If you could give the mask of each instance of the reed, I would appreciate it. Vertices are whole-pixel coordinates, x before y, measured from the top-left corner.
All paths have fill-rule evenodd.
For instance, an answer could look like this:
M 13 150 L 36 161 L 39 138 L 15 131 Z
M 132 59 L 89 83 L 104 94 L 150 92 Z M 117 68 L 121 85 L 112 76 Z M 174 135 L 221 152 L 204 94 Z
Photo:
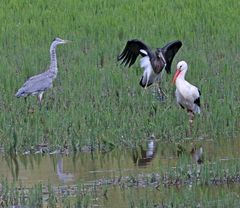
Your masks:
M 190 69 L 187 78 L 202 90 L 202 114 L 196 118 L 193 137 L 206 137 L 216 139 L 220 137 L 233 138 L 239 135 L 239 73 L 239 46 L 238 23 L 239 17 L 237 8 L 238 0 L 230 0 L 227 7 L 224 0 L 211 2 L 182 0 L 172 1 L 143 1 L 112 1 L 94 0 L 90 2 L 84 1 L 64 0 L 57 4 L 52 1 L 40 0 L 34 4 L 30 1 L 21 1 L 13 0 L 3 2 L 0 9 L 1 13 L 0 18 L 2 31 L 0 35 L 0 72 L 1 78 L 0 87 L 1 93 L 0 106 L 1 110 L 0 119 L 0 128 L 1 132 L 0 143 L 8 150 L 23 151 L 41 143 L 47 143 L 50 147 L 55 148 L 67 144 L 70 148 L 77 150 L 84 145 L 88 145 L 96 147 L 106 140 L 116 145 L 133 145 L 140 142 L 153 133 L 161 140 L 178 141 L 185 137 L 188 130 L 187 114 L 176 105 L 174 95 L 174 87 L 171 83 L 172 76 L 164 76 L 163 86 L 168 96 L 164 102 L 159 102 L 156 96 L 152 94 L 152 89 L 143 90 L 138 84 L 142 72 L 137 63 L 132 69 L 127 69 L 117 64 L 116 59 L 128 39 L 139 38 L 154 46 L 163 46 L 166 42 L 176 39 L 182 40 L 183 46 L 173 61 L 173 72 L 177 62 L 183 59 L 187 61 Z M 46 69 L 49 62 L 49 47 L 52 39 L 57 36 L 74 41 L 73 43 L 59 47 L 57 52 L 59 71 L 58 77 L 54 83 L 54 87 L 45 94 L 42 112 L 39 110 L 35 98 L 29 96 L 27 103 L 14 97 L 16 90 L 21 86 L 25 79 Z

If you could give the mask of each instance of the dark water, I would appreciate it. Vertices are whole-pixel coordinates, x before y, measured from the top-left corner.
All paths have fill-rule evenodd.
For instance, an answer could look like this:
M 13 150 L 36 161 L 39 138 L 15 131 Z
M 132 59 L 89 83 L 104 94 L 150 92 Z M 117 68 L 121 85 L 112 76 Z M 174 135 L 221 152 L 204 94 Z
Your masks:
M 158 173 L 170 167 L 175 167 L 178 160 L 179 151 L 183 151 L 192 159 L 192 163 L 197 163 L 196 159 L 198 156 L 191 154 L 195 146 L 197 150 L 202 147 L 205 160 L 214 162 L 215 159 L 224 161 L 240 159 L 239 147 L 240 149 L 240 142 L 225 139 L 214 142 L 211 140 L 205 140 L 187 141 L 180 144 L 169 144 L 157 142 L 154 140 L 149 140 L 144 144 L 133 150 L 127 149 L 116 150 L 106 153 L 97 152 L 79 153 L 75 155 L 47 154 L 18 155 L 15 157 L 9 157 L 1 154 L 0 163 L 0 174 L 2 178 L 6 178 L 10 181 L 20 181 L 26 187 L 31 187 L 40 182 L 44 184 L 50 183 L 54 186 L 75 185 L 80 182 L 83 183 L 93 183 L 98 180 L 115 178 L 129 176 L 135 176 L 141 174 Z M 124 189 L 119 186 L 108 187 L 106 196 L 99 199 L 99 196 L 93 199 L 92 203 L 104 207 L 126 207 L 131 206 L 131 199 L 140 197 L 143 203 L 148 200 L 162 202 L 166 199 L 175 200 L 170 198 L 180 190 L 174 188 L 164 188 L 157 189 L 153 187 L 125 188 Z M 196 191 L 200 193 L 205 189 L 212 194 L 216 193 L 216 187 L 198 187 Z M 191 192 L 192 186 L 181 187 L 181 191 L 186 190 Z M 217 190 L 221 192 L 227 188 L 221 185 Z M 240 192 L 235 190 L 235 185 L 230 188 L 238 194 Z M 139 207 L 136 203 L 134 206 Z

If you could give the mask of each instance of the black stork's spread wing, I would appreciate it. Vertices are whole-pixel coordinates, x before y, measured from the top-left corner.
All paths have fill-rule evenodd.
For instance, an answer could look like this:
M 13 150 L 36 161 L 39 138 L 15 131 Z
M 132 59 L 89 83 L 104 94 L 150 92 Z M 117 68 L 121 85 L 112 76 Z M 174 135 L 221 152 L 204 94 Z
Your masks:
M 126 45 L 124 49 L 120 55 L 118 57 L 118 61 L 122 60 L 121 64 L 125 64 L 126 67 L 128 65 L 129 67 L 134 64 L 139 54 L 143 56 L 147 56 L 145 55 L 151 56 L 151 52 L 149 47 L 146 44 L 139 40 L 135 39 L 131 40 L 129 40 Z
M 171 73 L 171 67 L 172 61 L 174 57 L 182 45 L 182 42 L 178 40 L 177 41 L 173 41 L 164 46 L 162 49 L 163 54 L 166 61 L 166 65 L 165 70 L 168 72 L 166 73 Z

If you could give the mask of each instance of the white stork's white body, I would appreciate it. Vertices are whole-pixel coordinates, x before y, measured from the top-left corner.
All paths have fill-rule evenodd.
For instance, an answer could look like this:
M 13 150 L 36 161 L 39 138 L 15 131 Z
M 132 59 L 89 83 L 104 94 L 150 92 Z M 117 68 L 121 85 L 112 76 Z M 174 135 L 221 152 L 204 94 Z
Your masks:
M 191 122 L 194 116 L 194 114 L 199 113 L 201 112 L 200 107 L 200 93 L 199 89 L 195 86 L 191 84 L 185 80 L 185 75 L 187 71 L 188 67 L 186 62 L 184 61 L 182 61 L 177 64 L 177 68 L 173 81 L 176 85 L 176 91 L 175 93 L 177 102 L 182 108 L 186 108 L 188 112 L 192 114 L 192 119 L 190 115 L 190 122 Z

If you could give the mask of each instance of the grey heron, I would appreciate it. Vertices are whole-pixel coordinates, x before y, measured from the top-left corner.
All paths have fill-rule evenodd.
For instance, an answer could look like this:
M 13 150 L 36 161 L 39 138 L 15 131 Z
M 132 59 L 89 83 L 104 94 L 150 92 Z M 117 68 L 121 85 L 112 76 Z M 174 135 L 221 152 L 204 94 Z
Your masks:
M 201 93 L 199 89 L 185 80 L 185 75 L 188 69 L 188 64 L 184 61 L 180 61 L 177 65 L 177 69 L 174 76 L 173 80 L 173 84 L 174 82 L 176 86 L 176 90 L 175 93 L 177 102 L 182 108 L 187 110 L 189 116 L 190 128 L 193 121 L 194 117 L 196 113 L 200 113 L 201 112 L 200 105 L 200 99 Z
M 164 68 L 168 74 L 171 72 L 171 67 L 172 61 L 175 55 L 178 51 L 182 45 L 182 42 L 178 40 L 174 41 L 171 42 L 167 44 L 162 48 L 158 48 L 154 51 L 153 51 L 143 42 L 139 40 L 135 39 L 128 41 L 124 49 L 120 55 L 118 57 L 118 61 L 122 60 L 121 64 L 125 64 L 126 67 L 128 65 L 130 68 L 135 62 L 138 56 L 141 55 L 142 57 L 140 61 L 140 67 L 144 69 L 144 71 L 141 79 L 139 84 L 143 87 L 145 88 L 151 85 L 155 82 L 158 82 L 158 87 L 161 91 L 159 84 L 161 80 L 161 72 L 162 72 Z
M 37 96 L 38 98 L 39 105 L 41 106 L 42 96 L 45 91 L 53 86 L 53 80 L 56 78 L 58 70 L 57 66 L 57 62 L 56 49 L 57 45 L 64 44 L 69 42 L 71 42 L 67 40 L 63 40 L 59 38 L 55 38 L 52 43 L 50 47 L 50 65 L 47 71 L 44 72 L 34 76 L 30 77 L 17 92 L 15 95 L 17 98 L 22 97 L 26 97 L 30 95 Z

